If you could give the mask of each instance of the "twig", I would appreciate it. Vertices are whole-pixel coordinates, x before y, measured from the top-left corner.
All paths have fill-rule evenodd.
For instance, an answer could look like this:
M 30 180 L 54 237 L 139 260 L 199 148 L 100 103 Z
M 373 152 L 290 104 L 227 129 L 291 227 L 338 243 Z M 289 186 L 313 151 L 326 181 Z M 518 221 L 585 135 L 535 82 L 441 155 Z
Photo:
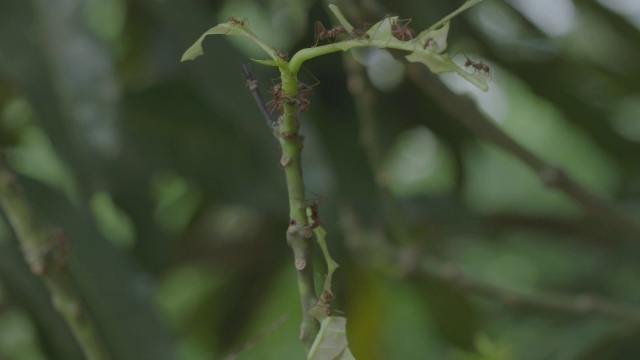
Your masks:
M 444 262 L 432 257 L 423 256 L 414 248 L 406 247 L 402 249 L 392 246 L 382 237 L 366 233 L 358 223 L 358 219 L 349 208 L 341 212 L 341 220 L 347 246 L 352 253 L 358 254 L 357 258 L 375 268 L 382 270 L 396 269 L 390 273 L 399 276 L 416 276 L 440 280 L 466 294 L 480 296 L 500 302 L 512 308 L 528 308 L 553 311 L 576 315 L 597 315 L 613 319 L 636 326 L 640 325 L 640 308 L 621 304 L 604 298 L 586 294 L 578 295 L 563 295 L 547 293 L 543 294 L 526 294 L 494 285 L 467 275 L 455 264 Z
M 287 321 L 289 320 L 289 316 L 285 314 L 268 326 L 265 330 L 258 334 L 242 345 L 230 354 L 226 356 L 223 360 L 235 360 L 241 355 L 249 350 L 266 337 L 270 335 L 274 332 L 280 327 Z
M 545 186 L 562 191 L 582 208 L 585 212 L 601 221 L 604 225 L 609 226 L 640 240 L 640 224 L 621 211 L 608 201 L 596 195 L 575 181 L 560 168 L 546 162 L 530 151 L 525 148 L 484 117 L 469 98 L 452 93 L 436 76 L 412 64 L 407 64 L 407 76 L 414 84 L 427 95 L 437 101 L 443 109 L 475 135 L 496 145 L 520 160 L 539 176 Z
M 273 118 L 269 112 L 263 97 L 259 90 L 258 86 L 258 82 L 253 75 L 252 70 L 250 64 L 242 65 L 242 73 L 246 80 L 246 86 L 250 91 L 255 102 L 266 121 L 271 130 L 274 130 L 276 122 L 276 119 Z
M 300 337 L 308 353 L 319 330 L 319 323 L 309 312 L 318 302 L 315 290 L 315 281 L 313 271 L 313 232 L 306 213 L 305 192 L 301 160 L 304 137 L 299 134 L 299 124 L 297 116 L 300 104 L 297 100 L 299 87 L 297 77 L 286 67 L 280 67 L 281 79 L 282 98 L 291 100 L 282 102 L 279 119 L 274 122 L 267 110 L 264 101 L 257 90 L 257 82 L 254 78 L 249 68 L 245 66 L 242 71 L 256 103 L 267 120 L 268 125 L 273 131 L 280 144 L 282 152 L 280 163 L 284 169 L 287 183 L 290 214 L 289 226 L 286 233 L 287 242 L 294 252 L 294 264 L 297 274 L 298 286 L 302 312 L 302 322 L 300 328 Z
M 542 294 L 530 295 L 493 285 L 465 274 L 457 265 L 442 262 L 434 258 L 425 257 L 409 272 L 441 280 L 461 291 L 499 301 L 510 307 L 519 308 L 534 308 L 555 311 L 577 315 L 599 315 L 635 325 L 640 325 L 640 308 L 625 305 L 593 295 L 584 294 L 578 295 Z
M 14 175 L 8 170 L 3 157 L 0 155 L 0 206 L 14 231 L 26 261 L 34 274 L 42 278 L 51 295 L 51 300 L 54 307 L 62 316 L 88 359 L 102 360 L 110 358 L 93 319 L 85 308 L 82 301 L 81 296 L 67 267 L 68 257 L 68 251 L 65 232 L 59 229 L 53 236 L 48 236 L 38 223 L 16 182 Z
M 306 213 L 305 192 L 301 160 L 304 137 L 299 134 L 300 125 L 297 116 L 300 105 L 294 101 L 285 101 L 275 132 L 282 149 L 282 154 L 280 162 L 284 169 L 287 183 L 290 213 L 290 224 L 287 230 L 287 241 L 294 253 L 294 264 L 297 272 L 298 286 L 302 310 L 302 319 L 300 337 L 308 353 L 319 330 L 319 323 L 309 312 L 317 303 L 313 270 L 313 232 Z M 283 98 L 297 99 L 299 87 L 297 77 L 287 68 L 280 67 Z
M 640 309 L 616 303 L 612 301 L 588 295 L 571 296 L 550 294 L 538 295 L 529 295 L 492 285 L 466 275 L 456 265 L 442 262 L 432 257 L 419 258 L 414 248 L 403 251 L 393 247 L 382 239 L 377 240 L 366 236 L 358 224 L 353 213 L 348 210 L 342 213 L 341 218 L 347 244 L 351 251 L 361 259 L 366 259 L 368 254 L 372 254 L 378 262 L 375 266 L 381 268 L 396 267 L 400 274 L 424 276 L 441 280 L 462 291 L 500 301 L 511 307 L 527 307 L 551 310 L 580 315 L 585 314 L 601 315 L 637 325 L 640 325 Z M 356 103 L 356 111 L 361 127 L 361 141 L 368 155 L 371 167 L 377 175 L 382 169 L 379 159 L 381 152 L 376 135 L 374 108 L 372 93 L 361 74 L 362 69 L 352 60 L 344 59 L 348 75 L 349 89 Z M 390 219 L 391 226 L 407 236 L 411 237 L 401 214 Z M 397 200 L 388 189 L 386 183 L 378 180 L 378 184 L 386 194 L 385 205 L 397 207 Z

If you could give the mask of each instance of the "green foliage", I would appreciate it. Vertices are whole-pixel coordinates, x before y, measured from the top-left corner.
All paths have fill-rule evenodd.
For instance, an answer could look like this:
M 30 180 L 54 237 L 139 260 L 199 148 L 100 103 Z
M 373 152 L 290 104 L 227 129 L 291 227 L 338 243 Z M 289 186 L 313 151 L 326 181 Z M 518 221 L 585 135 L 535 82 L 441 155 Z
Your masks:
M 346 318 L 339 316 L 327 316 L 321 323 L 321 328 L 312 346 L 308 356 L 308 360 L 355 360 L 348 347 L 346 328 Z
M 287 189 L 279 163 L 281 154 L 249 96 L 238 68 L 250 58 L 290 73 L 303 66 L 321 81 L 310 94 L 311 110 L 298 115 L 304 139 L 304 172 L 306 189 L 325 198 L 319 209 L 328 250 L 341 267 L 331 280 L 333 318 L 348 316 L 348 348 L 358 359 L 516 359 L 520 360 L 637 359 L 639 340 L 633 324 L 638 292 L 637 236 L 599 217 L 559 189 L 548 185 L 511 150 L 493 142 L 495 133 L 482 130 L 483 119 L 546 163 L 559 166 L 607 211 L 612 205 L 637 222 L 640 143 L 637 130 L 640 36 L 628 2 L 557 2 L 547 6 L 542 17 L 518 2 L 485 1 L 467 11 L 448 0 L 421 2 L 343 2 L 335 13 L 320 1 L 248 0 L 219 2 L 166 0 L 114 1 L 92 0 L 43 2 L 4 0 L 0 15 L 0 147 L 46 233 L 63 226 L 69 235 L 69 268 L 116 359 L 303 359 L 306 351 L 298 340 L 302 315 L 293 260 L 283 235 L 287 223 Z M 0 358 L 85 359 L 66 324 L 53 307 L 42 281 L 29 272 L 11 227 L 0 218 Z M 268 48 L 297 56 L 288 62 L 270 56 L 244 32 L 230 37 L 210 37 L 199 44 L 209 59 L 183 63 L 175 61 L 212 23 L 226 23 L 230 15 L 244 21 Z M 476 289 L 477 281 L 535 298 L 546 294 L 567 296 L 579 311 L 536 306 Z M 368 31 L 383 48 L 346 35 L 314 48 L 314 20 Z M 491 92 L 481 92 L 448 62 L 449 57 L 481 83 L 485 74 L 464 66 L 465 57 L 491 65 Z M 375 53 L 383 53 L 397 65 L 394 84 L 378 85 Z M 417 31 L 417 40 L 401 42 L 388 33 L 395 17 Z M 361 109 L 368 110 L 377 138 L 378 150 L 369 149 Z M 272 86 L 273 68 L 253 66 L 260 91 Z M 594 294 L 616 304 L 617 318 L 590 308 L 601 303 L 582 294 Z M 430 274 L 415 266 L 434 259 L 447 263 Z M 296 72 L 302 82 L 313 84 L 306 70 Z M 360 228 L 360 247 L 349 229 Z M 398 218 L 410 237 L 398 235 Z M 347 225 L 349 208 L 358 227 Z M 322 282 L 326 275 L 318 270 L 313 275 Z
M 192 60 L 204 54 L 202 47 L 202 42 L 207 35 L 213 35 L 246 36 L 259 45 L 273 60 L 253 60 L 264 65 L 286 67 L 294 76 L 298 72 L 304 61 L 329 53 L 365 47 L 372 47 L 404 50 L 412 53 L 406 56 L 408 61 L 423 63 L 434 73 L 455 72 L 484 91 L 488 90 L 488 73 L 468 73 L 455 64 L 448 55 L 442 53 L 446 50 L 450 19 L 482 0 L 469 0 L 460 8 L 414 38 L 407 41 L 399 39 L 395 36 L 393 26 L 398 20 L 397 16 L 386 17 L 366 30 L 366 36 L 358 36 L 348 40 L 338 41 L 328 45 L 302 49 L 291 57 L 290 65 L 286 66 L 285 61 L 279 57 L 275 50 L 266 45 L 259 37 L 250 30 L 248 21 L 233 18 L 206 31 L 183 55 L 181 61 Z M 331 4 L 329 7 L 346 31 L 350 34 L 354 28 L 346 19 L 337 6 Z

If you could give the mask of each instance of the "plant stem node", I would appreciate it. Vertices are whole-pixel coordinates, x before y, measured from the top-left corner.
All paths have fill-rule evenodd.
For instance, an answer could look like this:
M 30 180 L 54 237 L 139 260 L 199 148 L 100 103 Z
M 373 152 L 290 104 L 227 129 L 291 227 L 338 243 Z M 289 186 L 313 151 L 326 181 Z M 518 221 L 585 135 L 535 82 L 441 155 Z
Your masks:
M 295 260 L 295 268 L 299 271 L 303 270 L 306 266 L 306 261 L 304 258 L 298 257 Z

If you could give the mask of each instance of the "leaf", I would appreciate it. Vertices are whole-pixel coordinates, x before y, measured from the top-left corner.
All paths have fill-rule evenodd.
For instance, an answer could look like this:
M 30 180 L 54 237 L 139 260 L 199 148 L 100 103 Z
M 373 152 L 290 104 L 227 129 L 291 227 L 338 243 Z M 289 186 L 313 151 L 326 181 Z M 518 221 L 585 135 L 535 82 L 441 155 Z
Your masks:
M 264 50 L 268 54 L 269 54 L 274 61 L 278 60 L 274 49 L 268 46 L 249 29 L 248 25 L 242 25 L 231 21 L 222 23 L 208 30 L 190 47 L 186 50 L 181 59 L 181 61 L 192 60 L 204 54 L 202 46 L 202 42 L 207 35 L 236 35 L 249 37 L 251 39 Z
M 332 276 L 333 272 L 339 267 L 339 264 L 332 259 L 328 250 L 325 238 L 326 238 L 326 232 L 321 226 L 317 226 L 314 230 L 319 245 L 323 253 L 325 260 L 327 264 L 327 275 L 324 286 L 324 290 L 331 292 L 331 288 Z
M 433 54 L 417 51 L 406 56 L 406 59 L 411 62 L 417 62 L 425 64 L 432 72 L 437 74 L 445 72 L 450 72 L 454 71 L 482 90 L 487 92 L 488 88 L 488 74 L 484 73 L 471 73 L 467 72 L 454 63 L 447 55 Z
M 450 26 L 450 22 L 446 21 L 443 26 L 434 30 L 428 29 L 418 34 L 415 41 L 419 44 L 422 44 L 423 49 L 429 50 L 436 53 L 441 53 L 445 51 L 447 47 L 447 39 L 448 33 Z
M 218 25 L 210 29 L 203 34 L 190 48 L 186 50 L 181 59 L 181 61 L 192 60 L 204 54 L 202 47 L 202 42 L 206 36 L 219 34 L 224 35 L 237 35 L 246 36 L 246 31 L 241 27 L 236 24 L 234 24 L 227 22 Z
M 325 281 L 323 290 L 326 292 L 333 298 L 333 294 L 331 290 L 332 280 L 332 276 L 335 270 L 339 267 L 338 263 L 334 261 L 330 255 L 326 242 L 326 231 L 321 226 L 317 226 L 314 230 L 318 243 L 323 253 L 323 255 L 327 264 L 327 275 Z M 313 316 L 321 322 L 329 316 L 328 303 L 325 303 L 322 297 L 321 297 L 316 304 L 308 313 Z M 307 214 L 310 223 L 316 222 L 313 218 L 313 211 L 311 207 L 307 207 Z
M 320 330 L 309 352 L 308 360 L 356 360 L 348 347 L 348 343 L 346 335 L 346 318 L 337 316 L 326 317 L 322 322 Z
M 269 60 L 251 59 L 251 60 L 257 63 L 267 66 L 277 66 L 282 63 L 282 61 L 278 62 L 279 61 Z
M 450 59 L 448 55 L 443 54 L 447 47 L 447 39 L 451 18 L 483 0 L 469 0 L 459 8 L 429 28 L 421 32 L 413 40 L 403 41 L 394 37 L 392 31 L 392 24 L 398 20 L 398 16 L 386 17 L 368 29 L 367 34 L 369 38 L 366 42 L 352 40 L 333 43 L 332 47 L 339 47 L 344 50 L 355 47 L 375 46 L 379 48 L 391 48 L 412 52 L 406 56 L 408 61 L 422 63 L 426 65 L 431 72 L 438 74 L 446 72 L 455 72 L 476 86 L 484 91 L 488 91 L 488 74 L 482 73 L 470 73 L 461 68 Z M 334 14 L 342 26 L 350 32 L 354 28 L 345 18 L 337 6 L 329 5 L 330 9 Z

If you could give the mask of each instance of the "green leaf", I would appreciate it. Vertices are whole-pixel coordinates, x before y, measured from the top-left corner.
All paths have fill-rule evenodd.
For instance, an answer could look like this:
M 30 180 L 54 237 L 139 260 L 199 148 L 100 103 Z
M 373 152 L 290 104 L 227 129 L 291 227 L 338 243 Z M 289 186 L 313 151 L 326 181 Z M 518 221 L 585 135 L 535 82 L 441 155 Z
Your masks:
M 454 71 L 479 88 L 484 91 L 488 91 L 488 81 L 489 75 L 481 72 L 473 73 L 467 72 L 454 63 L 448 55 L 432 54 L 421 51 L 416 51 L 405 57 L 410 62 L 417 62 L 425 64 L 432 72 L 437 74 L 445 72 L 450 72 Z
M 327 264 L 327 275 L 324 286 L 324 290 L 331 292 L 332 275 L 335 270 L 339 267 L 339 264 L 332 259 L 328 250 L 326 242 L 326 232 L 321 226 L 317 226 L 314 230 L 319 245 L 323 253 L 325 260 Z M 309 215 L 309 208 L 308 213 Z
M 422 45 L 423 49 L 429 50 L 436 53 L 441 53 L 445 51 L 447 47 L 447 39 L 448 33 L 450 26 L 450 22 L 446 21 L 443 26 L 433 30 L 429 29 L 422 32 L 417 35 L 415 40 L 417 43 Z
M 326 317 L 322 322 L 320 330 L 309 352 L 308 360 L 356 360 L 348 347 L 348 343 L 346 335 L 346 318 L 337 316 Z
M 190 48 L 186 50 L 181 59 L 181 61 L 192 60 L 204 54 L 202 46 L 202 42 L 207 35 L 236 35 L 249 37 L 251 39 L 265 51 L 274 61 L 278 60 L 274 49 L 265 44 L 260 38 L 251 31 L 246 23 L 242 25 L 236 22 L 228 21 L 212 28 L 205 32 Z
M 380 48 L 392 48 L 412 52 L 406 56 L 408 61 L 426 64 L 430 71 L 437 74 L 447 72 L 455 72 L 482 90 L 488 91 L 488 74 L 482 73 L 469 73 L 453 62 L 448 55 L 443 54 L 447 47 L 447 39 L 451 18 L 483 0 L 469 0 L 459 8 L 436 23 L 429 28 L 419 33 L 413 40 L 403 41 L 394 37 L 392 31 L 392 24 L 398 20 L 398 16 L 386 17 L 368 29 L 367 34 L 369 38 L 365 41 L 359 40 L 351 40 L 333 43 L 331 47 L 339 47 L 342 51 L 354 47 L 374 46 Z M 353 30 L 353 26 L 348 22 L 337 6 L 329 5 L 330 9 L 344 28 L 348 31 Z
M 279 61 L 269 60 L 252 59 L 251 60 L 257 63 L 267 66 L 279 66 L 279 64 L 283 63 L 282 61 L 278 62 Z

